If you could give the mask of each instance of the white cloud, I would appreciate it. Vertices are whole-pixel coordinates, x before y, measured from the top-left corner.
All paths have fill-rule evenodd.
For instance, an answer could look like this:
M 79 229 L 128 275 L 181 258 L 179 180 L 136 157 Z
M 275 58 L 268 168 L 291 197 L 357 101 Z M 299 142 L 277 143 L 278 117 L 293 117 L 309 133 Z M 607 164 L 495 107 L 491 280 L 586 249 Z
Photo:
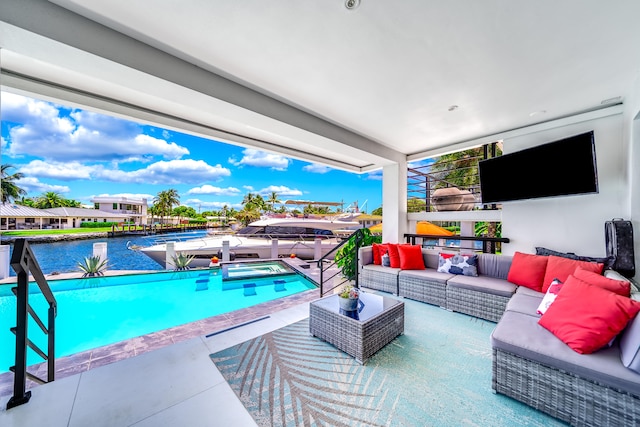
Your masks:
M 94 166 L 89 166 L 76 162 L 61 163 L 55 162 L 46 162 L 39 160 L 34 160 L 20 168 L 20 172 L 28 176 L 44 178 L 51 178 L 65 180 L 90 179 L 92 175 L 97 168 Z
M 302 191 L 295 189 L 291 189 L 285 186 L 279 186 L 271 185 L 258 191 L 259 194 L 263 196 L 269 196 L 272 192 L 276 192 L 280 196 L 299 196 L 303 194 Z
M 375 180 L 382 181 L 383 176 L 382 171 L 383 170 L 378 170 L 376 171 L 370 172 L 366 175 L 366 179 L 371 180 Z
M 319 164 L 313 164 L 305 165 L 302 169 L 307 172 L 323 174 L 333 170 L 333 169 L 327 166 Z
M 223 188 L 212 186 L 207 184 L 200 187 L 196 187 L 191 189 L 186 192 L 186 194 L 211 194 L 220 196 L 221 195 L 233 196 L 241 193 L 241 190 L 237 189 L 238 188 L 232 187 Z
M 229 158 L 228 160 L 232 165 L 240 167 L 242 166 L 267 167 L 279 171 L 285 171 L 290 163 L 290 159 L 281 155 L 269 153 L 253 149 L 243 149 L 243 157 L 239 161 L 234 158 Z
M 29 193 L 41 193 L 48 192 L 65 193 L 69 193 L 71 189 L 67 186 L 47 184 L 39 181 L 36 177 L 26 177 L 16 181 L 17 185 L 22 188 Z
M 249 185 L 243 185 L 243 188 L 248 191 L 251 192 L 255 191 L 254 190 L 254 187 Z
M 0 154 L 4 153 L 6 149 L 8 143 L 6 139 L 2 136 L 0 136 Z
M 115 168 L 108 168 L 102 165 L 84 165 L 77 162 L 62 163 L 56 162 L 45 162 L 36 159 L 19 169 L 27 176 L 53 178 L 63 180 L 75 180 L 80 179 L 84 180 L 97 179 L 113 182 L 159 184 L 199 183 L 209 181 L 215 181 L 230 175 L 230 171 L 219 164 L 212 166 L 201 160 L 184 159 L 186 160 L 159 161 L 139 170 L 126 171 Z
M 188 154 L 188 149 L 177 144 L 142 134 L 142 127 L 130 121 L 87 111 L 76 110 L 66 116 L 64 107 L 41 101 L 3 92 L 2 101 L 3 121 L 15 124 L 10 128 L 9 135 L 8 154 L 15 157 L 26 155 L 57 161 L 110 161 L 114 160 L 125 161 L 150 161 L 149 157 L 161 157 L 165 159 L 178 159 Z

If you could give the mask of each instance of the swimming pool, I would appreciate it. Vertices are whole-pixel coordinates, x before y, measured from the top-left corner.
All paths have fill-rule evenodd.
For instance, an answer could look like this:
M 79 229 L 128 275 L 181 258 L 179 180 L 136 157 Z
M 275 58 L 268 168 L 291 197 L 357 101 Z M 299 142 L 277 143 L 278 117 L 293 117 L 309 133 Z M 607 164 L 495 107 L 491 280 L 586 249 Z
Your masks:
M 61 357 L 224 313 L 316 288 L 314 284 L 296 272 L 275 274 L 271 276 L 253 277 L 223 281 L 220 268 L 176 272 L 162 272 L 80 279 L 50 280 L 49 284 L 58 302 L 58 314 L 56 320 L 56 358 Z M 0 285 L 0 373 L 7 372 L 14 363 L 15 351 L 15 337 L 8 329 L 15 326 L 16 300 L 10 289 L 13 285 Z M 42 348 L 46 348 L 46 337 L 30 318 L 29 329 L 29 338 Z M 46 317 L 47 304 L 40 293 L 32 293 L 29 300 L 39 315 Z M 29 365 L 43 361 L 29 349 L 28 360 Z M 256 268 L 264 270 L 266 262 L 255 263 Z

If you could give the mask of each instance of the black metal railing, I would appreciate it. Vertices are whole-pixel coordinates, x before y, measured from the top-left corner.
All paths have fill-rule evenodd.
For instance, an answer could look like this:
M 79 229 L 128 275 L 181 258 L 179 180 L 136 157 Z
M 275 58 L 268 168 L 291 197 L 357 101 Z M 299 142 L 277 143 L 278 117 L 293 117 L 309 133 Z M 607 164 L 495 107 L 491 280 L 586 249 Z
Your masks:
M 362 243 L 365 239 L 365 235 L 362 229 L 358 229 L 321 258 L 317 260 L 317 265 L 320 270 L 320 294 L 321 298 L 325 294 L 348 282 L 354 281 L 354 287 L 359 287 L 358 279 L 359 277 L 358 272 L 359 264 L 358 253 Z M 349 243 L 353 243 L 352 254 L 344 254 L 344 256 L 350 258 L 347 262 L 352 263 L 351 266 L 354 273 L 349 277 L 344 277 L 342 269 L 336 264 L 335 256 L 339 250 Z M 326 284 L 332 284 L 331 288 L 325 289 Z M 338 276 L 342 276 L 340 280 L 334 280 Z M 333 268 L 333 271 L 328 271 Z
M 17 298 L 16 321 L 16 326 L 10 329 L 16 335 L 15 365 L 9 368 L 14 374 L 13 395 L 7 404 L 8 409 L 27 403 L 31 396 L 31 391 L 26 391 L 26 378 L 41 384 L 54 381 L 55 377 L 55 318 L 57 314 L 57 304 L 52 292 L 27 241 L 19 238 L 14 244 L 14 248 L 11 260 L 11 265 L 17 276 L 17 286 L 11 289 Z M 46 326 L 29 303 L 29 274 L 33 277 L 49 306 L 48 311 L 48 321 Z M 29 347 L 47 362 L 47 379 L 45 380 L 27 372 L 27 351 Z M 29 339 L 28 333 L 29 315 L 47 336 L 47 351 L 45 352 Z
M 443 239 L 450 240 L 473 241 L 478 241 L 483 243 L 482 252 L 485 253 L 496 253 L 496 243 L 509 243 L 511 239 L 500 237 L 470 236 L 448 235 L 450 236 L 422 234 L 414 234 L 406 233 L 404 236 L 406 243 L 416 244 L 416 239 L 422 239 L 422 243 L 426 240 L 439 240 Z M 434 245 L 437 247 L 448 247 L 445 245 Z
M 498 156 L 497 141 L 477 148 L 462 151 L 450 156 L 434 158 L 435 162 L 430 162 L 421 166 L 419 162 L 407 169 L 407 186 L 408 212 L 455 211 L 465 211 L 478 209 L 491 210 L 497 209 L 499 205 L 482 203 L 478 165 L 478 161 Z

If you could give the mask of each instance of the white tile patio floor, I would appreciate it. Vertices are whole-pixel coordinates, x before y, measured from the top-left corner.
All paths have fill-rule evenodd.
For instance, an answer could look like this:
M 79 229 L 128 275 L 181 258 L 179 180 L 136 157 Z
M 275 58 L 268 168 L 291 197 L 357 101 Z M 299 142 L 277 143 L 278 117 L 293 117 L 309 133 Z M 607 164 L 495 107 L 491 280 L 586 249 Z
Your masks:
M 210 354 L 308 317 L 310 304 L 307 302 L 270 314 L 269 318 L 218 334 L 208 338 L 201 336 L 77 374 L 32 389 L 32 398 L 28 403 L 6 411 L 6 404 L 10 396 L 2 397 L 0 412 L 0 426 L 6 427 L 43 426 L 52 427 L 65 426 L 90 427 L 109 426 L 182 426 L 186 427 L 211 426 L 255 426 L 255 423 L 210 359 Z

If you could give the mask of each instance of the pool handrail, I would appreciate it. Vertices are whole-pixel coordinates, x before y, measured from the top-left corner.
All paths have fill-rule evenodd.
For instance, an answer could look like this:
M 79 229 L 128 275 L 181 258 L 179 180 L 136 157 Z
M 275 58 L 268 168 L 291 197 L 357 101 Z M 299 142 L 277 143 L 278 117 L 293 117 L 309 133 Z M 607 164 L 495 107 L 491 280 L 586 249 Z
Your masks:
M 38 263 L 36 258 L 27 241 L 22 238 L 15 241 L 14 248 L 10 263 L 17 276 L 17 287 L 11 288 L 17 299 L 16 316 L 16 326 L 10 329 L 16 336 L 15 365 L 9 368 L 14 374 L 14 380 L 13 395 L 7 403 L 7 410 L 28 402 L 31 396 L 31 391 L 26 391 L 26 378 L 41 384 L 54 381 L 55 377 L 55 318 L 57 314 L 57 302 Z M 29 277 L 30 273 L 49 305 L 47 327 L 42 321 L 29 303 Z M 31 348 L 42 358 L 47 361 L 47 381 L 27 372 L 27 347 Z M 47 354 L 34 344 L 28 337 L 28 322 L 29 314 L 48 338 Z

